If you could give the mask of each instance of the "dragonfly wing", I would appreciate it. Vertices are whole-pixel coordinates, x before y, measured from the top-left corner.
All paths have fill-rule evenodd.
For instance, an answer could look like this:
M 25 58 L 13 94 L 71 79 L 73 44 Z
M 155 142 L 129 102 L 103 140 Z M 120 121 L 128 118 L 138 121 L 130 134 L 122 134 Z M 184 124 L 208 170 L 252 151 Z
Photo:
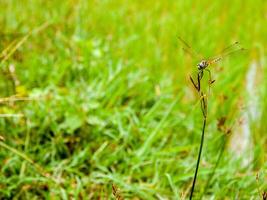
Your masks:
M 221 53 L 218 55 L 208 60 L 208 63 L 211 64 L 216 63 L 220 61 L 226 57 L 227 57 L 233 54 L 244 51 L 245 49 L 241 47 L 239 47 L 239 44 L 240 43 L 236 42 L 231 45 L 223 49 Z
M 184 52 L 188 54 L 192 57 L 196 57 L 196 56 L 193 52 L 186 48 L 182 48 Z
M 233 50 L 233 49 L 238 48 L 240 44 L 238 43 L 240 42 L 235 41 L 237 42 L 235 42 L 232 44 L 226 47 L 222 50 L 220 54 L 223 54 Z
M 178 37 L 179 41 L 183 44 L 184 48 L 183 46 L 183 50 L 191 56 L 193 57 L 200 58 L 201 58 L 200 54 L 198 53 L 193 49 L 191 47 L 186 41 L 185 43 L 185 39 L 184 41 L 179 35 Z

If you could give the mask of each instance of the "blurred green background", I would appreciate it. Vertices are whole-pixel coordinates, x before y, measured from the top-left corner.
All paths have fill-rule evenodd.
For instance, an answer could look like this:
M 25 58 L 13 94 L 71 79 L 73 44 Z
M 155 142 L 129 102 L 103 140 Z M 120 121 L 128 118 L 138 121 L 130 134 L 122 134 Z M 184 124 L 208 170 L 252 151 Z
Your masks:
M 260 194 L 267 190 L 266 169 L 267 127 L 266 123 L 267 97 L 266 61 L 267 27 L 267 2 L 263 0 L 245 1 L 212 1 L 208 0 L 196 1 L 150 1 L 104 0 L 94 1 L 78 0 L 67 1 L 1 0 L 0 5 L 0 47 L 1 57 L 0 92 L 1 96 L 0 119 L 0 199 L 115 199 L 112 193 L 112 183 L 116 186 L 124 199 L 183 199 L 188 197 L 194 172 L 201 134 L 202 118 L 198 97 L 188 78 L 190 74 L 196 72 L 196 65 L 199 60 L 193 59 L 184 53 L 177 37 L 180 36 L 205 57 L 213 56 L 226 46 L 237 40 L 248 50 L 231 57 L 210 68 L 216 81 L 212 87 L 208 102 L 208 118 L 205 141 L 195 193 L 195 198 L 212 199 L 261 199 Z

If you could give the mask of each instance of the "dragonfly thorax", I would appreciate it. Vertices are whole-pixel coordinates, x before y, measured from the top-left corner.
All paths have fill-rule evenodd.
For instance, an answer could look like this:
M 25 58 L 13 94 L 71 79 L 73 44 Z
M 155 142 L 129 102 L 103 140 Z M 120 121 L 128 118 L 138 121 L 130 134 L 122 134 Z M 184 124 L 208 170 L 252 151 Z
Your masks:
M 206 60 L 202 60 L 201 62 L 197 64 L 199 70 L 204 69 L 208 66 L 208 62 Z

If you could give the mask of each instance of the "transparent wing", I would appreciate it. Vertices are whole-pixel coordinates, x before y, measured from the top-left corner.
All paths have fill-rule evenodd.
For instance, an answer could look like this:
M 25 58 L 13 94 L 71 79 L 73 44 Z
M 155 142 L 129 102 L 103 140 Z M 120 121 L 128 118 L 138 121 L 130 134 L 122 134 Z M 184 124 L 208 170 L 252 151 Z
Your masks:
M 199 53 L 197 53 L 194 49 L 193 50 L 189 44 L 188 46 L 188 43 L 179 36 L 178 35 L 178 40 L 182 43 L 184 47 L 182 49 L 188 54 L 193 57 L 198 58 L 200 59 L 201 57 Z
M 237 42 L 235 42 L 232 44 L 224 48 L 221 52 L 221 54 L 234 50 L 234 49 L 239 47 L 240 46 L 239 42 L 235 41 Z
M 220 54 L 210 59 L 208 59 L 208 63 L 211 64 L 216 63 L 220 61 L 226 57 L 227 57 L 236 53 L 237 53 L 247 50 L 241 47 L 240 46 L 239 42 L 236 42 L 232 44 L 222 50 Z

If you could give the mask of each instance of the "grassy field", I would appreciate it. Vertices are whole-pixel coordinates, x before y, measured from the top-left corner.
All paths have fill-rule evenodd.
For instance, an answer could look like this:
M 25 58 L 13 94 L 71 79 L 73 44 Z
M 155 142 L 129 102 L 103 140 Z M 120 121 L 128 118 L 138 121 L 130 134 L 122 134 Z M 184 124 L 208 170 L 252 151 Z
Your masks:
M 260 199 L 263 192 L 267 190 L 267 123 L 267 69 L 266 65 L 267 31 L 267 2 L 263 0 L 245 1 L 212 1 L 208 0 L 154 1 L 105 0 L 99 1 L 73 0 L 67 1 L 1 0 L 0 5 L 0 55 L 0 95 L 0 199 L 116 199 L 112 193 L 112 184 L 119 190 L 119 195 L 125 199 L 188 199 L 193 178 L 201 135 L 202 117 L 198 95 L 189 80 L 189 75 L 196 72 L 197 59 L 193 59 L 182 51 L 182 45 L 176 37 L 180 36 L 205 57 L 213 56 L 226 46 L 237 40 L 248 51 L 232 56 L 210 68 L 216 81 L 212 86 L 208 101 L 208 115 L 206 133 L 194 199 Z

